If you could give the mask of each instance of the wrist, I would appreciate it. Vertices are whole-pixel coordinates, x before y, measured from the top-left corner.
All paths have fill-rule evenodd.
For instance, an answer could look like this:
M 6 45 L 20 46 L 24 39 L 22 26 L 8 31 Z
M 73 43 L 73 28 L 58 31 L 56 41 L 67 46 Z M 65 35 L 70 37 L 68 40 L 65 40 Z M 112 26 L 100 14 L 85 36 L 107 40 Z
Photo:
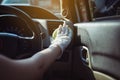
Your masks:
M 49 50 L 50 49 L 53 51 L 57 49 L 56 55 L 57 53 L 57 58 L 55 59 L 59 59 L 62 55 L 63 54 L 62 50 L 58 44 L 52 44 L 49 46 Z

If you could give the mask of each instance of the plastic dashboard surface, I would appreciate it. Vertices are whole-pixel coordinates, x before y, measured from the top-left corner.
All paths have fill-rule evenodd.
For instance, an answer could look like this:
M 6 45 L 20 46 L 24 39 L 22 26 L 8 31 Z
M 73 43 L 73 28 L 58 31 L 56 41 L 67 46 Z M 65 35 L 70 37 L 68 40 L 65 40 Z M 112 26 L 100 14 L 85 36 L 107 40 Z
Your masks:
M 49 46 L 51 42 L 52 38 L 52 34 L 55 29 L 58 28 L 59 25 L 62 24 L 63 24 L 63 20 L 59 20 L 45 19 L 33 19 L 39 27 L 41 30 L 41 34 L 42 32 L 45 36 L 45 38 L 43 40 L 43 47 L 45 48 Z

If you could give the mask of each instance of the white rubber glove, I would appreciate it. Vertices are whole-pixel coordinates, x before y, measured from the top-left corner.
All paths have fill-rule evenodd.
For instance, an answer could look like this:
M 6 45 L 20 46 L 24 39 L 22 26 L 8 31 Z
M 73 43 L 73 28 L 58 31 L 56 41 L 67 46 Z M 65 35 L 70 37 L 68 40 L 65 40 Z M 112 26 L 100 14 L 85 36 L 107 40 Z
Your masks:
M 57 33 L 55 38 L 52 42 L 51 46 L 57 45 L 61 48 L 62 54 L 64 50 L 70 43 L 72 38 L 72 33 L 73 35 L 72 30 L 67 26 L 69 25 L 66 25 L 65 21 L 62 27 L 62 25 L 59 25 L 59 29 L 58 27 L 55 31 L 57 30 Z

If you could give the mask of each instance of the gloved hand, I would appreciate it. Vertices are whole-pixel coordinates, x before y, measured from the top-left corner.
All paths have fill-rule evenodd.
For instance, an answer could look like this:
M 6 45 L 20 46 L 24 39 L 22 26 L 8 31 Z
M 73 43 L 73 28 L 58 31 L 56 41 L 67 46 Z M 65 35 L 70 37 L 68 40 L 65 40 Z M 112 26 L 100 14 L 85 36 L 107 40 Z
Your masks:
M 60 27 L 55 30 L 56 34 L 55 39 L 52 41 L 51 46 L 57 45 L 61 48 L 62 54 L 64 50 L 70 43 L 72 38 L 73 31 L 72 33 L 72 30 L 67 26 L 69 25 L 66 25 L 65 21 L 63 25 L 59 25 L 59 26 Z

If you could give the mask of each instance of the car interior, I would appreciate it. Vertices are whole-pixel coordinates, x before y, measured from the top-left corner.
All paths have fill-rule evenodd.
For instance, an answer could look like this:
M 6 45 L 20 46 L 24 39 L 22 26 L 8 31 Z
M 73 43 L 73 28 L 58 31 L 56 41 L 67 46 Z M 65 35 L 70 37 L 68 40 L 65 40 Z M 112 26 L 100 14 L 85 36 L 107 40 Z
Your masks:
M 120 64 L 120 21 L 120 0 L 56 0 L 57 1 L 59 1 L 60 7 L 60 15 L 58 16 L 54 13 L 49 10 L 39 6 L 33 5 L 23 4 L 25 5 L 19 4 L 7 4 L 1 3 L 5 1 L 4 0 L 0 0 L 0 50 L 0 54 L 4 55 L 12 59 L 22 59 L 27 58 L 33 55 L 37 52 L 46 48 L 51 44 L 52 38 L 52 34 L 57 27 L 65 21 L 70 28 L 72 29 L 73 33 L 73 35 L 72 40 L 70 44 L 65 50 L 63 53 L 62 57 L 54 62 L 45 73 L 43 79 L 44 80 L 120 80 L 120 70 L 119 72 Z M 42 0 L 40 1 L 52 1 L 54 2 L 55 0 Z

